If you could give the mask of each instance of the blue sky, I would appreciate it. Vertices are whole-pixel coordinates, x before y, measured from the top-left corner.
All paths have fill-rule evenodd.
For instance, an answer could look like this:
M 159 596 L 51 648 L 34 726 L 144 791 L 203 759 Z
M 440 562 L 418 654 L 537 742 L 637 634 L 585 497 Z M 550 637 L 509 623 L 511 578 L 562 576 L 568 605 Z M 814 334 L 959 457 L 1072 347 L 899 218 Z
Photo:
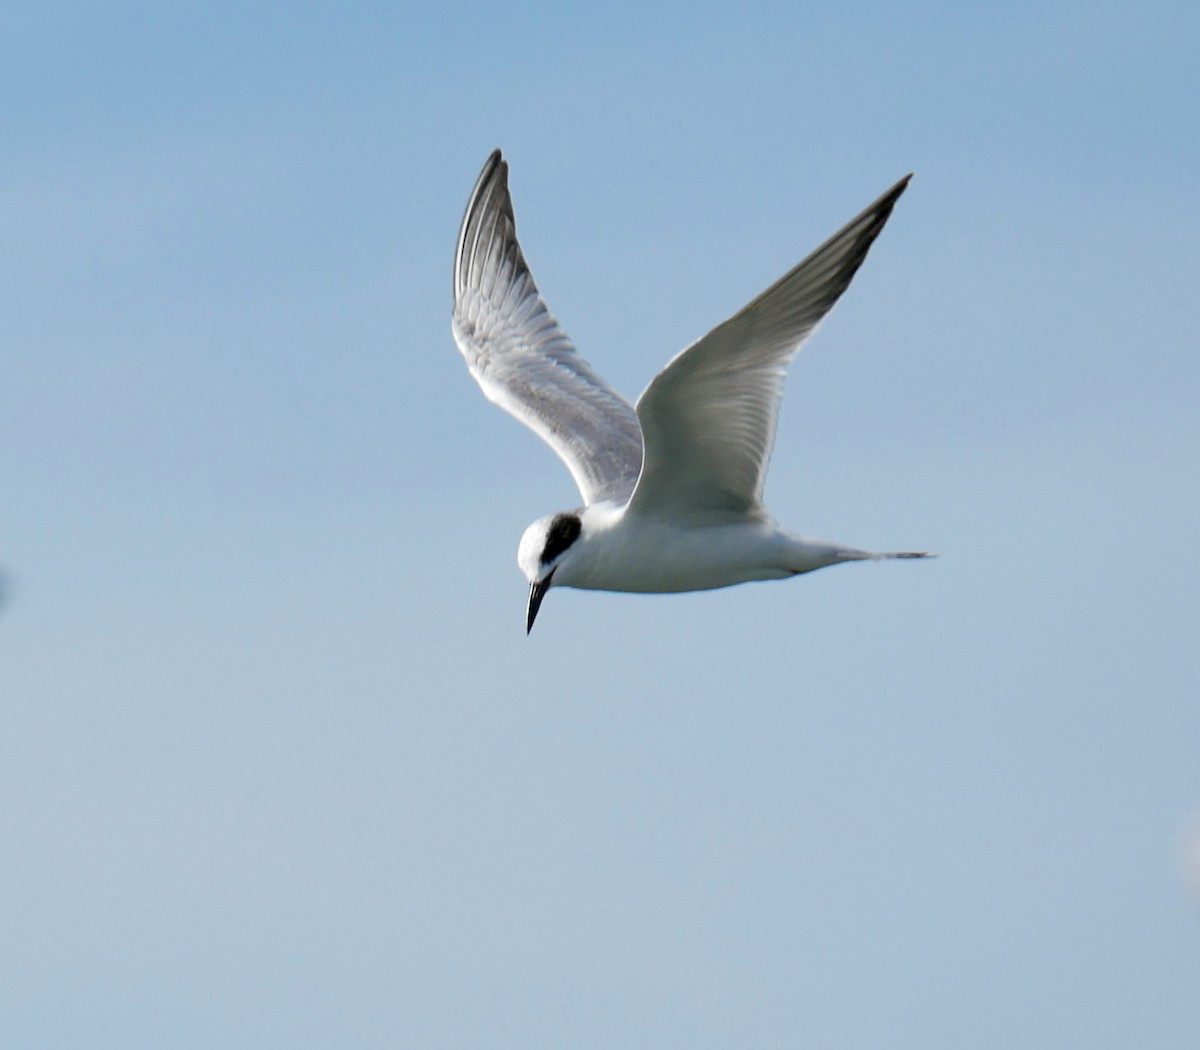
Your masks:
M 27 4 L 0 27 L 0 479 L 0 843 L 0 1043 L 28 1047 L 1121 1047 L 1192 1048 L 1200 1024 L 1200 878 L 1190 885 L 1186 860 L 1200 832 L 1200 705 L 1197 701 L 1200 347 L 1194 4 L 622 5 L 591 9 L 351 4 Z M 937 562 L 842 567 L 794 581 L 670 598 L 552 592 L 529 639 L 515 546 L 526 523 L 577 500 L 567 472 L 532 435 L 480 398 L 448 333 L 453 236 L 476 173 L 493 146 L 505 149 L 525 252 L 552 308 L 597 370 L 632 398 L 671 354 L 732 312 L 910 169 L 915 179 L 845 299 L 793 367 L 766 495 L 779 519 L 800 531 L 870 547 L 938 550 Z

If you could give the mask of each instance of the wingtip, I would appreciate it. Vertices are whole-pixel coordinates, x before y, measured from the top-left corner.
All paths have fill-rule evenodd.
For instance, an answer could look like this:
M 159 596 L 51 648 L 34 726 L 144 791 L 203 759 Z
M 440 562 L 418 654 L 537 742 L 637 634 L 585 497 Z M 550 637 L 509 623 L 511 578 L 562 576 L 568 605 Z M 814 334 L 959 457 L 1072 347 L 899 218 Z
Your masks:
M 511 211 L 511 204 L 507 197 L 507 163 L 503 160 L 501 148 L 494 148 L 487 158 L 476 180 L 460 223 L 455 253 L 453 289 L 456 302 L 461 292 L 465 281 L 463 269 L 470 256 L 468 241 L 474 224 L 477 231 L 478 216 L 488 200 L 499 198 L 501 207 Z
M 899 198 L 904 192 L 913 176 L 912 171 L 904 176 L 885 192 L 871 205 L 864 212 L 859 218 L 872 214 L 878 218 L 879 224 L 876 233 L 888 219 Z
M 494 171 L 497 166 L 502 165 L 506 167 L 501 148 L 497 147 L 492 150 L 487 159 L 483 167 L 479 181 L 482 182 Z
M 471 207 L 489 185 L 498 177 L 501 182 L 506 183 L 508 165 L 504 159 L 500 148 L 495 148 L 489 155 L 482 168 L 478 177 L 468 205 L 468 214 L 471 212 Z
M 907 188 L 913 176 L 914 172 L 909 172 L 896 182 L 891 189 L 884 193 L 883 200 L 894 202 Z

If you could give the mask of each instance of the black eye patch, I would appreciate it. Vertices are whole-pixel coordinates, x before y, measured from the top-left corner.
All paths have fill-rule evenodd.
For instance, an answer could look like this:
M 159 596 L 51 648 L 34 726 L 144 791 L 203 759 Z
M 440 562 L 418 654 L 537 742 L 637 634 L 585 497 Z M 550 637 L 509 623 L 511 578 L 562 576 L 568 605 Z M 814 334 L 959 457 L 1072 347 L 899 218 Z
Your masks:
M 563 513 L 556 516 L 553 520 L 548 531 L 545 545 L 539 560 L 544 565 L 550 563 L 569 547 L 578 537 L 581 531 L 581 520 L 574 514 Z

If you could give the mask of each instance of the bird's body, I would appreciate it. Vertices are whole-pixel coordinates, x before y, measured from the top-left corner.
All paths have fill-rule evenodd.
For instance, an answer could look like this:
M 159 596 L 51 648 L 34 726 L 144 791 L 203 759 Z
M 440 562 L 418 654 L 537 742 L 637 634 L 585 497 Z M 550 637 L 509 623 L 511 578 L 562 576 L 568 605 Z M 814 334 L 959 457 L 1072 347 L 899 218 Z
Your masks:
M 555 570 L 554 585 L 584 589 L 647 593 L 668 593 L 715 589 L 751 581 L 785 578 L 839 562 L 872 558 L 871 553 L 801 536 L 784 529 L 770 518 L 729 520 L 698 524 L 627 515 L 623 506 L 605 502 L 581 510 L 581 535 L 572 547 L 575 555 Z M 518 554 L 518 563 L 530 579 L 536 577 L 545 531 L 537 522 L 527 532 Z
M 580 356 L 539 295 L 517 240 L 505 164 L 496 150 L 482 170 L 462 221 L 455 261 L 453 334 L 484 394 L 525 423 L 555 449 L 573 475 L 585 502 L 583 508 L 545 516 L 525 530 L 517 561 L 529 581 L 528 629 L 549 586 L 656 593 L 713 589 L 750 581 L 784 578 L 845 561 L 925 555 L 915 552 L 879 554 L 804 537 L 778 526 L 762 503 L 762 486 L 773 441 L 786 366 L 849 283 L 909 179 L 902 180 L 755 300 L 674 358 L 651 382 L 635 407 L 606 385 Z

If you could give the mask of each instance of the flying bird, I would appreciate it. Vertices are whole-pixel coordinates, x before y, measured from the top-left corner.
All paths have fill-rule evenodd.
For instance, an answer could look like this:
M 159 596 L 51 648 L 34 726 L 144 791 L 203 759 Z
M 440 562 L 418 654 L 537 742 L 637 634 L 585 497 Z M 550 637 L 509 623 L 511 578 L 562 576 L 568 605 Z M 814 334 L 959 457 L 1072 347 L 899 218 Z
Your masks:
M 484 164 L 466 207 L 455 252 L 452 333 L 484 395 L 537 433 L 563 460 L 580 491 L 584 506 L 543 516 L 524 530 L 517 561 L 530 584 L 525 624 L 529 631 L 551 586 L 630 592 L 678 592 L 719 588 L 750 581 L 785 578 L 846 561 L 927 557 L 927 552 L 873 552 L 803 536 L 779 526 L 763 504 L 762 494 L 788 364 L 850 283 L 911 177 L 906 176 L 749 304 L 674 357 L 647 386 L 635 406 L 607 385 L 581 356 L 540 295 L 517 238 L 506 163 L 497 149 Z

